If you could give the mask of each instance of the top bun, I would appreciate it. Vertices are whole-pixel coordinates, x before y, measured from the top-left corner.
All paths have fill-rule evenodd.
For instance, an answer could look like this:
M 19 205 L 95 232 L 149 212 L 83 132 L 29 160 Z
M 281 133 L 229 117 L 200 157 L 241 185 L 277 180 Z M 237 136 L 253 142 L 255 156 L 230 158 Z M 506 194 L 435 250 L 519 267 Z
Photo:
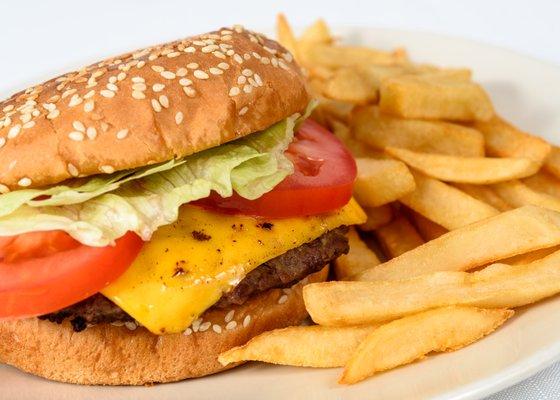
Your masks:
M 289 52 L 274 41 L 238 26 L 144 49 L 102 61 L 27 89 L 0 103 L 0 193 L 16 189 L 54 184 L 72 178 L 133 168 L 186 156 L 266 128 L 294 113 L 302 111 L 309 101 L 302 74 Z

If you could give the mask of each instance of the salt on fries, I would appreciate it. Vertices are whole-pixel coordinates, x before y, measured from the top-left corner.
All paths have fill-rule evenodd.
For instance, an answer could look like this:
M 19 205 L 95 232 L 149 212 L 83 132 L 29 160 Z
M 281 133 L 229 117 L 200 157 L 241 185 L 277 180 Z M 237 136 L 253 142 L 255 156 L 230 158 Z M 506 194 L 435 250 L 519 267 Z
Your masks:
M 320 102 L 311 116 L 332 131 L 357 158 L 358 174 L 354 194 L 368 215 L 367 223 L 349 230 L 350 251 L 334 263 L 334 275 L 338 281 L 309 284 L 303 289 L 305 304 L 316 325 L 265 332 L 245 345 L 223 353 L 219 360 L 224 364 L 255 360 L 280 364 L 319 367 L 345 367 L 339 383 L 352 384 L 382 371 L 421 359 L 432 352 L 457 350 L 492 332 L 513 315 L 512 308 L 530 304 L 560 292 L 560 149 L 518 128 L 496 114 L 488 96 L 467 68 L 444 68 L 412 62 L 404 49 L 378 49 L 340 44 L 322 19 L 316 22 L 296 38 L 285 17 L 278 16 L 278 39 L 289 49 L 307 74 L 309 90 Z

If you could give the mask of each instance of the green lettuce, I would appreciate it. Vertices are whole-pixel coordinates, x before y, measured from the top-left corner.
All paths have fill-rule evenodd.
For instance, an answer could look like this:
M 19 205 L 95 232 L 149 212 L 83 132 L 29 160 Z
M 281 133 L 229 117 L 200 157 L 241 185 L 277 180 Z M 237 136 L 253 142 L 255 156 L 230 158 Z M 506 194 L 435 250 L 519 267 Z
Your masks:
M 82 243 L 91 246 L 107 246 L 129 231 L 133 231 L 147 241 L 158 227 L 174 222 L 178 217 L 179 207 L 183 204 L 207 197 L 213 189 L 223 197 L 229 197 L 235 192 L 247 199 L 256 199 L 272 189 L 293 171 L 293 163 L 283 154 L 293 139 L 294 128 L 299 116 L 295 115 L 259 133 L 177 160 L 173 160 L 160 164 L 77 181 L 71 186 L 59 185 L 44 189 L 17 190 L 0 196 L 0 236 L 15 235 L 32 231 L 63 230 Z

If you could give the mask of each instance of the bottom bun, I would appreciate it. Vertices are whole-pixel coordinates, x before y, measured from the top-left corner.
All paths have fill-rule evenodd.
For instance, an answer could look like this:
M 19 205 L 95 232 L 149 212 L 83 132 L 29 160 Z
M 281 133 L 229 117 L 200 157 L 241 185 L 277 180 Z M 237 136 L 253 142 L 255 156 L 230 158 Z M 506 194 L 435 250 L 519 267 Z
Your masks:
M 0 322 L 0 363 L 8 364 L 27 372 L 49 379 L 69 383 L 96 385 L 137 385 L 170 382 L 212 374 L 232 367 L 232 365 L 225 367 L 218 363 L 217 357 L 221 352 L 245 343 L 253 337 L 265 331 L 300 324 L 307 316 L 302 296 L 302 287 L 308 282 L 324 281 L 327 277 L 328 267 L 311 275 L 291 288 L 270 290 L 251 299 L 244 304 L 228 310 L 210 310 L 198 321 L 185 334 L 154 335 L 141 326 L 132 331 L 128 327 L 103 324 L 92 327 L 76 334 L 68 322 L 59 325 L 35 318 Z

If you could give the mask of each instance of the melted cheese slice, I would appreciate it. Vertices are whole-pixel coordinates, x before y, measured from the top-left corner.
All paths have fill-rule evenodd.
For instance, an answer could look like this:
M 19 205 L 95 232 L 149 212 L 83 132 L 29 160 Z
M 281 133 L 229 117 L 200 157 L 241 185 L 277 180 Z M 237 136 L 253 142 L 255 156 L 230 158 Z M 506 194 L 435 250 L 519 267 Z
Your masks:
M 207 309 L 217 302 L 224 293 L 241 281 L 246 274 L 263 263 L 305 243 L 314 240 L 326 232 L 342 225 L 365 223 L 365 214 L 353 198 L 346 206 L 334 213 L 308 217 L 273 220 L 234 215 L 217 214 L 192 206 L 182 206 L 178 221 L 173 224 L 160 228 L 144 246 L 138 257 L 124 274 L 116 281 L 101 292 L 152 332 L 157 334 L 182 332 Z

